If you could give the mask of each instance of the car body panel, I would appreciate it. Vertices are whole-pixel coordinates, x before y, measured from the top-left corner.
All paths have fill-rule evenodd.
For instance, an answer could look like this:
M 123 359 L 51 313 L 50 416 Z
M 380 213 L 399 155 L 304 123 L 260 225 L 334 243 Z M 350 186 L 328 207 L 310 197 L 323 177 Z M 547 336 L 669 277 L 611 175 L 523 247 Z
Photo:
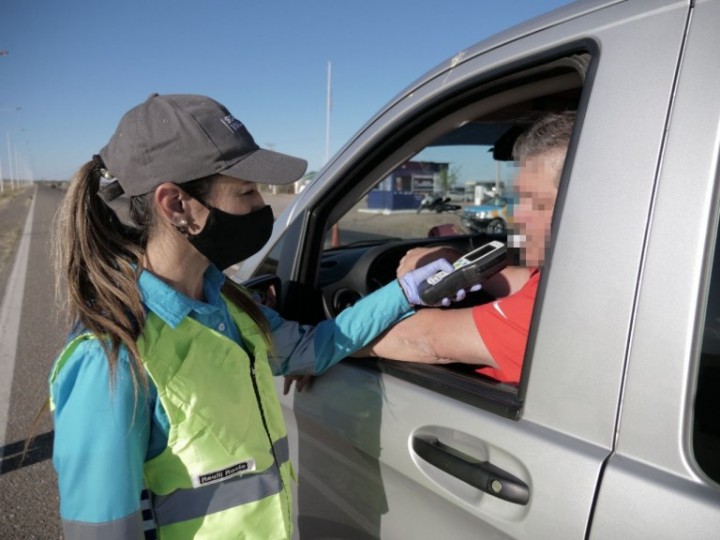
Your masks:
M 718 175 L 720 140 L 720 96 L 708 85 L 697 81 L 720 81 L 720 66 L 707 60 L 707 51 L 716 38 L 717 23 L 720 19 L 720 3 L 698 1 L 690 21 L 688 37 L 677 86 L 652 214 L 652 223 L 647 240 L 632 336 L 615 453 L 609 461 L 598 500 L 591 538 L 647 538 L 642 529 L 662 531 L 665 538 L 711 538 L 720 534 L 720 512 L 717 482 L 711 481 L 699 467 L 693 454 L 691 427 L 697 388 L 691 382 L 697 379 L 699 353 L 696 349 L 703 318 L 703 299 L 707 294 L 708 283 L 702 277 L 712 262 L 706 255 L 717 241 Z M 688 209 L 689 218 L 680 229 L 673 223 L 679 204 Z M 714 524 L 714 534 L 709 535 L 708 524 Z M 649 444 L 649 441 L 665 441 L 661 444 Z
M 344 512 L 356 519 L 349 509 L 355 509 L 362 518 L 357 523 L 367 535 L 393 539 L 401 534 L 419 538 L 429 538 L 444 531 L 453 531 L 454 538 L 477 538 L 480 533 L 510 538 L 525 537 L 529 530 L 542 530 L 544 517 L 560 506 L 568 511 L 557 516 L 554 527 L 568 537 L 581 537 L 590 510 L 600 462 L 608 450 L 559 435 L 553 430 L 523 420 L 517 425 L 493 414 L 467 408 L 443 396 L 434 396 L 410 383 L 349 364 L 342 370 L 331 370 L 313 383 L 312 392 L 295 394 L 293 406 L 300 430 L 299 453 L 300 471 L 313 471 L 299 481 L 299 498 L 302 517 L 310 514 L 304 503 L 305 481 L 312 488 L 326 491 L 322 513 L 316 516 L 331 520 Z M 432 434 L 474 456 L 483 457 L 532 485 L 531 502 L 526 506 L 510 504 L 485 494 L 428 466 L 411 449 L 412 436 L 419 433 Z M 415 510 L 455 507 L 453 511 L 439 512 L 417 516 L 411 524 L 403 519 L 408 514 L 398 509 L 408 507 L 411 495 Z M 572 478 L 578 490 L 559 490 L 557 484 L 545 482 L 536 472 L 543 470 L 557 478 Z M 552 449 L 551 454 L 536 452 L 540 446 Z M 336 530 L 341 530 L 349 524 L 336 522 Z M 483 432 L 493 434 L 492 441 L 483 437 Z M 552 468 L 547 460 L 553 455 Z M 330 511 L 328 503 L 337 507 Z
M 580 49 L 590 51 L 592 62 L 556 206 L 548 264 L 543 271 L 522 380 L 516 394 L 522 408 L 514 419 L 396 376 L 388 361 L 346 360 L 313 382 L 312 389 L 280 397 L 291 440 L 291 457 L 298 466 L 298 519 L 301 537 L 392 538 L 608 538 L 683 537 L 688 530 L 703 538 L 719 530 L 720 498 L 716 485 L 694 464 L 687 426 L 692 409 L 698 319 L 707 284 L 703 281 L 708 245 L 715 240 L 708 228 L 717 221 L 717 174 L 720 110 L 717 93 L 718 67 L 706 65 L 720 3 L 712 0 L 694 2 L 671 0 L 650 3 L 630 0 L 625 2 L 582 2 L 487 40 L 429 72 L 397 97 L 350 140 L 277 220 L 269 246 L 241 265 L 235 279 L 250 278 L 272 251 L 277 253 L 277 272 L 284 283 L 313 288 L 320 264 L 321 233 L 370 187 L 362 179 L 381 175 L 385 164 L 411 155 L 415 143 L 395 148 L 389 158 L 375 158 L 399 131 L 422 112 L 486 80 Z M 530 501 L 525 505 L 509 503 L 470 487 L 425 461 L 413 450 L 413 437 L 429 434 L 462 452 L 501 468 L 529 485 Z M 677 219 L 678 203 L 693 213 L 680 229 Z M 672 317 L 661 317 L 670 299 L 673 307 Z M 695 134 L 700 127 L 707 135 L 701 142 Z

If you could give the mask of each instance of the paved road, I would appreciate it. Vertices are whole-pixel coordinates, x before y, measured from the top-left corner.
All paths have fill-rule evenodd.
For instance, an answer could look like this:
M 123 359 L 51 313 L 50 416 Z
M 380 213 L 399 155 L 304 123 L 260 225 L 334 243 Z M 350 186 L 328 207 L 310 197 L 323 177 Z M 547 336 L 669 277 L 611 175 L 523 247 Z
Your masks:
M 0 200 L 0 291 L 3 295 L 0 307 L 0 441 L 2 461 L 0 465 L 0 539 L 50 539 L 62 537 L 58 513 L 58 500 L 55 475 L 49 458 L 51 445 L 51 423 L 47 413 L 34 429 L 33 421 L 47 397 L 46 382 L 50 365 L 62 340 L 63 330 L 54 308 L 54 293 L 49 251 L 49 234 L 53 215 L 63 192 L 48 186 L 29 187 L 11 199 Z M 26 440 L 33 430 L 38 436 L 22 467 L 17 458 Z

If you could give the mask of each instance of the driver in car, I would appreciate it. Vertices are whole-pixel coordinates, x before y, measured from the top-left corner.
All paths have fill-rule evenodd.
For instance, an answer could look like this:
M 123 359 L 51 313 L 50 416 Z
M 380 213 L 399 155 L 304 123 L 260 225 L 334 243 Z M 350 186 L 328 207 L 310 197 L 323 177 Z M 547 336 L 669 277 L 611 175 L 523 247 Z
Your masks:
M 356 355 L 375 356 L 396 360 L 437 364 L 459 362 L 481 366 L 476 371 L 502 382 L 515 384 L 519 382 L 535 298 L 550 232 L 551 221 L 561 173 L 572 131 L 575 116 L 574 111 L 544 115 L 518 138 L 513 148 L 513 156 L 520 166 L 515 183 L 519 201 L 513 215 L 521 237 L 523 266 L 508 267 L 485 282 L 481 287 L 496 300 L 473 307 L 447 310 L 433 308 L 423 309 L 397 323 Z M 400 262 L 396 273 L 400 276 L 434 259 L 445 258 L 452 262 L 464 254 L 450 246 L 411 249 Z

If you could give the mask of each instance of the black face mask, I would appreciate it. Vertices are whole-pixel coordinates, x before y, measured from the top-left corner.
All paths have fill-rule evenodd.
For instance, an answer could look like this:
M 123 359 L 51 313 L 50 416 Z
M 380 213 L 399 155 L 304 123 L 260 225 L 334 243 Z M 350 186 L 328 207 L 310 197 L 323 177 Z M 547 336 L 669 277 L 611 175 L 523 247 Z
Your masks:
M 271 207 L 267 205 L 260 209 L 247 214 L 239 215 L 231 214 L 200 202 L 211 211 L 202 231 L 195 235 L 188 235 L 188 239 L 193 246 L 220 270 L 224 270 L 234 264 L 246 259 L 259 251 L 269 239 L 272 232 L 274 219 Z

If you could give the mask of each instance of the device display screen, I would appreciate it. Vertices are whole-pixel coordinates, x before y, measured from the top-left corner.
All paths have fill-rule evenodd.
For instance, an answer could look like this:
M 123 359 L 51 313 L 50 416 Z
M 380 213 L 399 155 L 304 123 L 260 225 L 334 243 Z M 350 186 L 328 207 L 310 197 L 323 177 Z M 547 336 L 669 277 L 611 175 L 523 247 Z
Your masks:
M 461 258 L 468 262 L 471 262 L 476 260 L 497 249 L 497 247 L 491 244 L 487 244 L 474 251 L 470 255 Z

